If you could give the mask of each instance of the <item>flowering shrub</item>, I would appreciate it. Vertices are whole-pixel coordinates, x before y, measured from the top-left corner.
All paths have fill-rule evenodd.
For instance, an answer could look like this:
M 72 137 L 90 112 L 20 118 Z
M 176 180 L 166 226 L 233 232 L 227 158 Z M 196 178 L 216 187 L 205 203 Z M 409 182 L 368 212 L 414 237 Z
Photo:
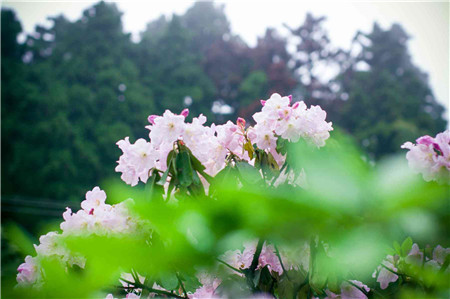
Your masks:
M 448 129 L 447 131 L 437 134 L 435 138 L 426 135 L 421 137 L 416 140 L 416 144 L 409 142 L 403 143 L 402 148 L 409 150 L 406 157 L 411 168 L 414 172 L 422 174 L 423 178 L 427 181 L 435 180 L 440 181 L 449 182 L 450 178 L 449 174 L 450 172 L 450 149 L 449 145 L 450 141 L 450 132 Z
M 79 211 L 74 213 L 68 208 L 64 214 L 60 232 L 50 232 L 39 239 L 35 257 L 27 256 L 18 269 L 16 292 L 24 296 L 87 296 L 112 298 L 116 296 L 130 298 L 164 297 L 195 298 L 245 297 L 252 298 L 361 298 L 389 296 L 404 289 L 439 294 L 445 287 L 449 274 L 450 249 L 441 246 L 421 248 L 409 238 L 386 251 L 389 233 L 395 224 L 392 219 L 410 219 L 406 211 L 417 208 L 417 199 L 427 193 L 429 202 L 441 203 L 448 189 L 440 185 L 431 185 L 418 181 L 406 172 L 395 174 L 404 184 L 385 179 L 390 170 L 372 170 L 344 140 L 325 146 L 333 125 L 326 121 L 326 113 L 318 106 L 307 107 L 303 102 L 291 103 L 292 98 L 273 94 L 253 116 L 255 126 L 247 126 L 246 121 L 240 118 L 234 123 L 206 126 L 206 117 L 201 115 L 186 123 L 189 112 L 186 108 L 178 115 L 167 110 L 162 116 L 149 115 L 149 141 L 140 138 L 131 144 L 128 137 L 116 143 L 122 152 L 116 170 L 126 184 L 137 187 L 130 189 L 114 185 L 110 194 L 117 204 L 106 204 L 106 193 L 98 187 L 88 191 Z M 403 147 L 409 149 L 407 157 L 412 169 L 423 174 L 426 180 L 446 178 L 449 172 L 450 136 L 448 130 L 433 138 L 426 136 L 419 138 L 416 145 L 405 143 Z M 139 188 L 139 182 L 145 183 L 145 189 Z

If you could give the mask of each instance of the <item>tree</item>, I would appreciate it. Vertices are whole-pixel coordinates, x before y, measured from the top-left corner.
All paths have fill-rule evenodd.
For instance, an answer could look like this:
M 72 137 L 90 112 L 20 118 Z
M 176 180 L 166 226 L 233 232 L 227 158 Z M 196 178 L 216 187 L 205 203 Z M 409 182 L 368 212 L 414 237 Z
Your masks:
M 323 22 L 327 19 L 324 17 L 315 17 L 308 13 L 303 24 L 294 29 L 284 25 L 289 29 L 291 36 L 291 40 L 298 40 L 298 42 L 294 42 L 296 49 L 293 56 L 294 66 L 295 73 L 298 77 L 301 84 L 298 87 L 298 93 L 307 103 L 325 105 L 330 104 L 322 100 L 331 100 L 335 98 L 330 86 L 329 80 L 333 78 L 329 74 L 334 65 L 336 56 L 340 51 L 332 48 L 330 42 L 327 32 L 323 27 Z
M 399 150 L 402 143 L 409 140 L 414 140 L 415 136 L 419 136 L 427 134 L 432 135 L 444 130 L 446 122 L 443 118 L 444 108 L 436 101 L 428 84 L 427 75 L 412 63 L 407 47 L 408 36 L 400 25 L 394 24 L 389 30 L 384 30 L 375 22 L 372 32 L 368 34 L 358 33 L 355 38 L 355 44 L 362 48 L 359 54 L 352 58 L 352 63 L 346 68 L 342 69 L 337 81 L 341 87 L 341 97 L 348 100 L 340 101 L 337 114 L 336 123 L 344 128 L 349 132 L 376 158 Z
M 293 58 L 287 50 L 287 40 L 279 35 L 276 29 L 268 28 L 263 37 L 258 38 L 256 47 L 250 49 L 250 57 L 252 61 L 252 72 L 241 82 L 239 97 L 241 106 L 239 116 L 247 118 L 260 108 L 260 103 L 259 99 L 262 97 L 267 98 L 274 93 L 278 93 L 286 95 L 290 94 L 298 84 L 294 71 L 289 65 Z
M 212 97 L 215 93 L 215 88 L 212 81 L 208 77 L 201 67 L 199 53 L 189 51 L 192 40 L 191 32 L 184 28 L 181 23 L 180 17 L 174 15 L 170 21 L 165 21 L 165 19 L 159 19 L 157 23 L 153 23 L 147 27 L 147 31 L 142 34 L 143 38 L 139 46 L 139 53 L 138 64 L 140 67 L 140 75 L 144 84 L 150 87 L 154 95 L 156 108 L 159 114 L 166 109 L 179 110 L 181 111 L 182 107 L 189 106 L 193 115 L 203 113 L 208 116 L 211 116 Z M 157 28 L 154 33 L 150 30 Z
M 87 188 L 98 183 L 114 169 L 118 151 L 113 145 L 125 135 L 134 138 L 142 135 L 142 120 L 154 111 L 151 90 L 139 82 L 139 71 L 132 59 L 136 52 L 128 34 L 123 33 L 120 13 L 114 4 L 100 2 L 85 11 L 81 19 L 72 23 L 61 16 L 53 18 L 53 25 L 49 28 L 37 27 L 35 33 L 28 37 L 24 61 L 18 60 L 19 69 L 14 72 L 15 80 L 2 76 L 2 113 L 8 113 L 2 124 L 2 138 L 9 138 L 2 143 L 9 160 L 4 164 L 3 194 L 18 194 L 36 197 L 46 197 L 58 200 L 79 199 Z M 2 44 L 7 35 L 2 35 Z M 2 62 L 2 69 L 7 58 Z

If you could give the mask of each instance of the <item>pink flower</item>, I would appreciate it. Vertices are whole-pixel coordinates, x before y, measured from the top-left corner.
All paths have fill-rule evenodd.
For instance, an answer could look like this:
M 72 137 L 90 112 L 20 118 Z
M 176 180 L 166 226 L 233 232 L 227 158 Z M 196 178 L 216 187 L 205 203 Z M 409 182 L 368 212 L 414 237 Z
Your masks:
M 106 193 L 97 186 L 98 187 L 94 187 L 92 191 L 88 191 L 86 194 L 86 200 L 85 200 L 81 202 L 81 206 L 85 211 L 89 213 L 94 209 L 95 209 L 104 204 L 105 204 L 106 197 Z
M 418 144 L 431 145 L 433 145 L 435 142 L 434 138 L 431 137 L 427 135 L 420 137 L 416 140 L 417 145 Z
M 254 137 L 252 138 L 251 139 L 252 143 L 256 144 L 258 148 L 263 149 L 277 148 L 276 147 L 276 145 L 277 139 L 274 134 L 272 130 L 268 127 L 261 125 L 257 124 L 255 126 L 252 131 L 251 131 L 253 135 L 248 137 Z
M 413 172 L 417 173 L 421 173 L 425 181 L 430 181 L 435 179 L 435 171 L 432 169 L 435 164 L 433 157 L 435 155 L 434 150 L 432 145 L 418 144 L 420 145 L 414 145 L 410 142 L 408 142 L 404 144 L 403 143 L 402 148 L 409 149 L 409 151 L 406 155 L 407 160 L 409 165 Z
M 295 118 L 289 118 L 287 119 L 283 119 L 279 121 L 275 131 L 276 134 L 281 136 L 282 138 L 290 141 L 291 142 L 297 142 L 301 136 L 302 132 L 302 123 L 301 119 Z
M 124 140 L 120 140 L 117 144 L 123 153 L 118 162 L 118 166 L 115 168 L 116 172 L 122 172 L 121 179 L 132 186 L 136 186 L 139 180 L 145 183 L 149 176 L 149 172 L 155 165 L 157 157 L 157 153 L 150 143 L 141 138 L 137 140 L 134 144 L 130 144 L 128 136 Z
M 189 109 L 185 108 L 187 109 L 183 109 L 180 115 L 184 116 L 186 118 L 189 114 Z
M 412 264 L 419 266 L 422 264 L 423 258 L 423 253 L 424 252 L 420 251 L 419 247 L 415 242 L 412 246 L 412 248 L 408 254 L 405 259 L 406 262 Z
M 34 258 L 28 255 L 25 259 L 25 263 L 23 263 L 18 267 L 17 282 L 21 285 L 28 285 L 36 283 L 40 278 L 39 267 L 36 258 Z
M 187 295 L 191 299 L 205 299 L 216 298 L 220 298 L 220 297 L 214 294 L 215 290 L 215 288 L 211 285 L 204 285 L 196 290 L 195 293 Z
M 254 241 L 244 243 L 244 249 L 242 253 L 238 250 L 232 251 L 228 251 L 224 254 L 223 258 L 227 263 L 236 268 L 241 269 L 248 269 L 251 265 L 256 249 L 257 243 L 258 242 Z M 276 272 L 280 275 L 284 272 L 279 261 L 278 257 L 275 252 L 274 246 L 269 244 L 264 243 L 259 257 L 257 269 L 261 269 L 267 266 L 270 271 Z
M 40 244 L 38 246 L 34 245 L 36 251 L 38 255 L 45 256 L 58 255 L 63 256 L 67 254 L 67 250 L 63 247 L 61 243 L 60 238 L 61 235 L 56 232 L 50 232 L 45 235 L 40 236 L 39 240 Z
M 450 130 L 437 134 L 436 139 L 427 135 L 416 139 L 417 145 L 410 142 L 405 143 L 400 147 L 409 150 L 406 156 L 409 166 L 413 172 L 422 174 L 425 181 L 429 181 L 433 180 L 441 182 L 450 182 Z
M 151 142 L 156 145 L 162 142 L 162 141 L 170 143 L 176 141 L 182 134 L 184 130 L 185 126 L 185 116 L 181 115 L 177 115 L 173 113 L 166 109 L 162 117 L 154 118 L 154 125 L 148 127 L 150 130 L 150 136 Z
M 283 109 L 288 107 L 290 105 L 290 101 L 289 97 L 283 97 L 276 93 L 275 93 L 271 95 L 271 96 L 265 103 L 265 104 L 262 109 L 262 112 L 268 114 L 275 115 L 273 116 L 278 117 L 279 113 L 278 112 L 283 110 Z
M 150 115 L 148 118 L 148 122 L 152 124 L 153 125 L 155 124 L 154 120 L 159 117 L 161 116 L 155 115 Z
M 450 253 L 450 248 L 443 248 L 443 247 L 439 245 L 435 247 L 435 248 L 433 251 L 433 261 L 434 261 L 440 266 L 442 266 L 444 263 L 446 258 Z
M 379 266 L 377 270 L 373 273 L 372 277 L 374 278 L 377 277 L 377 281 L 377 282 L 381 283 L 380 284 L 381 289 L 385 289 L 388 287 L 389 283 L 394 282 L 398 280 L 398 276 L 392 272 L 387 269 L 389 269 L 395 272 L 399 270 L 394 266 L 396 257 L 389 255 L 388 255 L 384 261 L 381 263 L 386 267 Z M 378 277 L 377 276 L 377 272 L 378 272 Z
M 245 129 L 246 122 L 245 119 L 244 119 L 240 117 L 238 117 L 236 122 L 237 124 L 241 129 Z
M 351 281 L 354 285 L 347 282 L 343 282 L 341 285 L 341 298 L 344 299 L 366 299 L 367 297 L 360 289 L 365 290 L 363 291 L 369 292 L 370 288 L 362 283 L 362 282 L 355 280 L 351 280 Z M 358 288 L 353 285 L 359 286 L 359 288 Z

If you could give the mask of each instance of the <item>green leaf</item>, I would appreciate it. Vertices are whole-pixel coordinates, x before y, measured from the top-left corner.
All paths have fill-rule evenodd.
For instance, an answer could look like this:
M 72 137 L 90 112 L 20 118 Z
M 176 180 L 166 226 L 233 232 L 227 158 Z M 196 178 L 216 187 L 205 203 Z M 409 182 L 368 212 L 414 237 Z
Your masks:
M 159 172 L 154 169 L 146 184 L 145 191 L 146 189 L 146 197 L 148 200 L 152 200 L 153 198 L 157 198 L 161 199 L 164 192 L 164 188 L 160 185 L 158 183 L 161 179 Z
M 166 198 L 167 202 L 169 200 L 173 190 L 174 189 L 176 184 L 175 185 L 175 180 L 173 177 L 170 181 L 167 192 L 167 200 Z
M 236 162 L 236 167 L 239 172 L 240 178 L 243 182 L 246 182 L 250 184 L 255 184 L 262 181 L 262 178 L 260 173 L 258 169 L 252 166 L 246 162 Z
M 167 167 L 168 167 L 174 157 L 175 153 L 175 151 L 173 150 L 171 150 L 168 155 L 167 158 L 166 163 Z
M 171 273 L 169 274 L 164 274 L 160 276 L 161 285 L 166 289 L 169 290 L 173 290 L 177 288 L 179 283 L 176 274 Z
M 290 281 L 285 274 L 280 280 L 278 283 L 278 289 L 277 287 L 279 297 L 282 298 L 293 298 L 294 296 L 295 287 L 294 282 Z
M 185 288 L 187 292 L 192 292 L 192 293 L 201 286 L 201 284 L 195 275 L 182 275 L 181 277 Z
M 189 148 L 185 147 L 184 147 L 189 153 L 190 156 L 193 169 L 194 169 L 199 172 L 204 171 L 206 168 L 192 153 Z
M 275 160 L 272 154 L 270 153 L 268 153 L 268 160 L 269 164 L 273 169 L 278 170 L 279 170 L 279 168 L 278 164 Z
M 329 275 L 328 280 L 328 289 L 334 293 L 339 293 L 341 289 L 340 284 L 335 273 L 333 273 Z
M 192 173 L 193 184 L 194 183 L 196 185 L 202 185 L 200 178 L 197 172 L 197 171 L 194 170 Z
M 401 246 L 401 250 L 402 256 L 407 256 L 407 255 L 410 251 L 412 247 L 413 243 L 411 237 L 407 237 L 409 238 L 405 239 Z
M 261 291 L 268 292 L 273 288 L 273 284 L 274 282 L 272 277 L 268 268 L 268 266 L 265 266 L 260 272 L 258 283 L 256 284 Z
M 332 263 L 330 258 L 326 254 L 322 244 L 319 244 L 316 248 L 315 256 L 314 258 L 312 270 L 310 277 L 310 284 L 316 293 L 321 293 L 321 291 L 325 286 L 331 271 L 330 266 Z
M 244 144 L 244 151 L 245 149 L 248 153 L 251 161 L 252 158 L 253 160 L 254 153 L 254 149 L 250 141 L 248 141 L 248 142 Z
M 286 146 L 288 141 L 287 140 L 280 137 L 277 139 L 277 143 L 276 150 L 277 152 L 283 155 L 286 154 L 287 150 L 287 146 Z
M 179 152 L 175 159 L 175 162 L 178 178 L 181 185 L 186 187 L 192 184 L 193 180 L 193 172 L 191 164 L 190 156 L 188 152 L 183 150 Z
M 170 171 L 170 167 L 167 167 L 167 169 L 164 173 L 160 180 L 158 182 L 159 185 L 164 185 L 166 183 L 168 175 Z
M 401 247 L 399 243 L 396 241 L 394 241 L 393 245 L 395 250 L 398 255 L 402 255 L 401 251 Z

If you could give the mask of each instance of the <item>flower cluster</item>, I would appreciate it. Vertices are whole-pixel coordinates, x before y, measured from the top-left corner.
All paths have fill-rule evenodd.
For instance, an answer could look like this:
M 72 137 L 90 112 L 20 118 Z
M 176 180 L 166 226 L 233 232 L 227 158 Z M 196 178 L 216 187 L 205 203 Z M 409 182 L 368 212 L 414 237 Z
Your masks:
M 117 143 L 123 154 L 119 159 L 116 171 L 122 173 L 121 179 L 134 187 L 139 181 L 146 182 L 153 169 L 166 171 L 168 154 L 174 147 L 174 142 L 181 139 L 205 168 L 205 172 L 212 177 L 225 167 L 227 155 L 232 154 L 240 159 L 252 163 L 248 153 L 244 148 L 245 143 L 249 142 L 258 148 L 271 153 L 277 163 L 281 167 L 285 160 L 283 155 L 277 152 L 276 147 L 278 138 L 282 138 L 294 143 L 302 137 L 320 147 L 325 145 L 325 140 L 329 138 L 329 131 L 333 130 L 331 122 L 325 122 L 326 112 L 318 106 L 313 106 L 308 110 L 304 102 L 297 102 L 291 106 L 291 97 L 283 97 L 275 93 L 266 101 L 262 101 L 262 111 L 254 114 L 253 118 L 257 124 L 253 127 L 245 128 L 246 121 L 239 118 L 236 124 L 230 121 L 223 125 L 216 125 L 206 126 L 206 117 L 202 115 L 193 119 L 190 124 L 185 121 L 190 111 L 186 109 L 178 115 L 166 110 L 162 116 L 152 115 L 148 118 L 150 125 L 146 127 L 150 130 L 149 136 L 150 142 L 140 138 L 132 145 L 127 137 Z
M 258 149 L 270 155 L 280 167 L 285 163 L 285 157 L 277 151 L 277 139 L 282 138 L 291 142 L 296 142 L 302 137 L 319 146 L 323 146 L 332 128 L 331 123 L 325 122 L 326 113 L 319 106 L 312 106 L 309 110 L 303 102 L 297 102 L 291 106 L 291 97 L 284 97 L 274 93 L 267 101 L 262 101 L 263 109 L 252 117 L 257 124 L 253 127 L 246 127 L 246 121 L 239 117 L 236 123 L 229 121 L 222 125 L 205 125 L 207 119 L 203 115 L 193 118 L 191 123 L 185 122 L 189 112 L 186 108 L 179 115 L 166 110 L 162 116 L 152 115 L 148 117 L 149 141 L 142 138 L 131 144 L 128 136 L 116 143 L 123 153 L 118 160 L 116 171 L 122 173 L 121 179 L 134 187 L 141 181 L 146 183 L 154 170 L 163 172 L 167 170 L 168 155 L 174 149 L 178 142 L 182 142 L 202 165 L 206 174 L 213 177 L 226 166 L 229 157 L 254 164 L 256 159 L 253 154 Z M 92 191 L 87 192 L 86 198 L 81 204 L 81 209 L 74 214 L 69 207 L 63 214 L 63 221 L 60 226 L 62 233 L 52 232 L 40 237 L 40 245 L 36 246 L 37 257 L 26 256 L 25 263 L 19 265 L 17 279 L 20 285 L 29 284 L 38 285 L 43 280 L 39 264 L 42 257 L 49 256 L 57 256 L 63 264 L 71 266 L 76 265 L 84 269 L 85 258 L 72 253 L 64 246 L 62 239 L 66 235 L 122 233 L 133 232 L 136 228 L 136 219 L 130 217 L 125 202 L 115 205 L 106 204 L 106 193 L 96 186 Z M 282 275 L 283 267 L 272 245 L 264 244 L 258 262 L 257 270 L 268 266 L 269 271 Z M 256 242 L 246 244 L 243 252 L 236 251 L 227 253 L 232 260 L 231 264 L 240 269 L 249 268 L 255 252 Z M 212 296 L 220 281 L 215 279 L 206 281 L 196 292 L 188 294 L 192 298 L 201 298 L 207 295 Z M 156 284 L 154 288 L 162 288 Z M 136 295 L 131 293 L 127 297 Z
M 248 269 L 251 265 L 256 249 L 257 245 L 257 241 L 252 241 L 244 243 L 244 250 L 241 252 L 240 250 L 228 251 L 224 254 L 223 259 L 230 265 L 237 269 L 243 270 Z M 279 258 L 276 253 L 274 246 L 265 242 L 264 242 L 258 261 L 257 269 L 261 269 L 267 266 L 269 270 L 277 273 L 281 276 L 283 273 L 283 268 L 280 262 L 281 257 Z
M 93 190 L 86 193 L 86 199 L 80 203 L 82 208 L 75 214 L 69 207 L 63 214 L 64 221 L 59 225 L 63 233 L 54 232 L 50 232 L 44 235 L 39 238 L 40 245 L 34 245 L 37 254 L 36 257 L 27 256 L 24 263 L 19 266 L 17 278 L 19 285 L 39 285 L 42 279 L 39 263 L 41 258 L 46 257 L 55 256 L 59 258 L 61 262 L 70 266 L 76 265 L 84 269 L 85 258 L 69 251 L 64 245 L 62 238 L 70 235 L 89 234 L 95 233 L 96 234 L 119 233 L 134 232 L 137 220 L 131 217 L 126 206 L 127 202 L 123 202 L 115 205 L 110 205 L 105 203 L 106 197 L 106 193 L 97 186 Z
M 303 101 L 294 103 L 291 107 L 292 96 L 283 97 L 275 93 L 266 101 L 261 101 L 263 106 L 262 111 L 254 114 L 253 118 L 256 124 L 249 136 L 256 145 L 261 149 L 269 149 L 273 155 L 275 150 L 278 136 L 291 142 L 297 142 L 301 137 L 311 141 L 319 147 L 326 145 L 324 141 L 330 137 L 329 131 L 333 130 L 331 122 L 325 122 L 326 112 L 318 106 L 312 106 L 308 109 Z
M 438 134 L 434 138 L 427 135 L 421 137 L 416 140 L 416 144 L 409 142 L 404 143 L 401 147 L 409 150 L 406 156 L 409 165 L 412 170 L 417 173 L 421 173 L 425 181 L 429 181 L 433 180 L 443 182 L 450 182 L 450 131 L 448 130 Z
M 224 167 L 227 154 L 231 152 L 237 155 L 243 159 L 249 158 L 245 155 L 242 147 L 244 138 L 243 134 L 238 130 L 238 126 L 230 122 L 223 125 L 218 125 L 204 126 L 207 120 L 205 116 L 201 115 L 193 119 L 191 123 L 185 123 L 185 117 L 189 114 L 185 109 L 179 116 L 167 110 L 162 116 L 153 115 L 149 117 L 150 125 L 146 127 L 151 131 L 149 135 L 151 142 L 139 138 L 134 144 L 131 144 L 128 137 L 116 143 L 124 154 L 119 159 L 116 169 L 117 172 L 122 172 L 122 180 L 133 186 L 137 185 L 140 179 L 145 184 L 153 168 L 164 171 L 168 168 L 166 163 L 168 154 L 174 147 L 174 142 L 178 140 L 182 140 L 195 156 L 206 168 L 205 172 L 210 175 L 213 176 Z
M 389 284 L 397 281 L 399 277 L 398 273 L 401 269 L 399 268 L 404 268 L 408 269 L 409 266 L 418 267 L 423 267 L 434 272 L 440 271 L 444 264 L 445 260 L 450 253 L 450 248 L 444 248 L 439 245 L 434 248 L 431 258 L 424 255 L 424 251 L 419 248 L 418 244 L 414 243 L 406 256 L 402 257 L 397 254 L 393 255 L 388 255 L 385 259 L 372 275 L 380 285 L 380 289 L 384 289 L 388 288 Z

